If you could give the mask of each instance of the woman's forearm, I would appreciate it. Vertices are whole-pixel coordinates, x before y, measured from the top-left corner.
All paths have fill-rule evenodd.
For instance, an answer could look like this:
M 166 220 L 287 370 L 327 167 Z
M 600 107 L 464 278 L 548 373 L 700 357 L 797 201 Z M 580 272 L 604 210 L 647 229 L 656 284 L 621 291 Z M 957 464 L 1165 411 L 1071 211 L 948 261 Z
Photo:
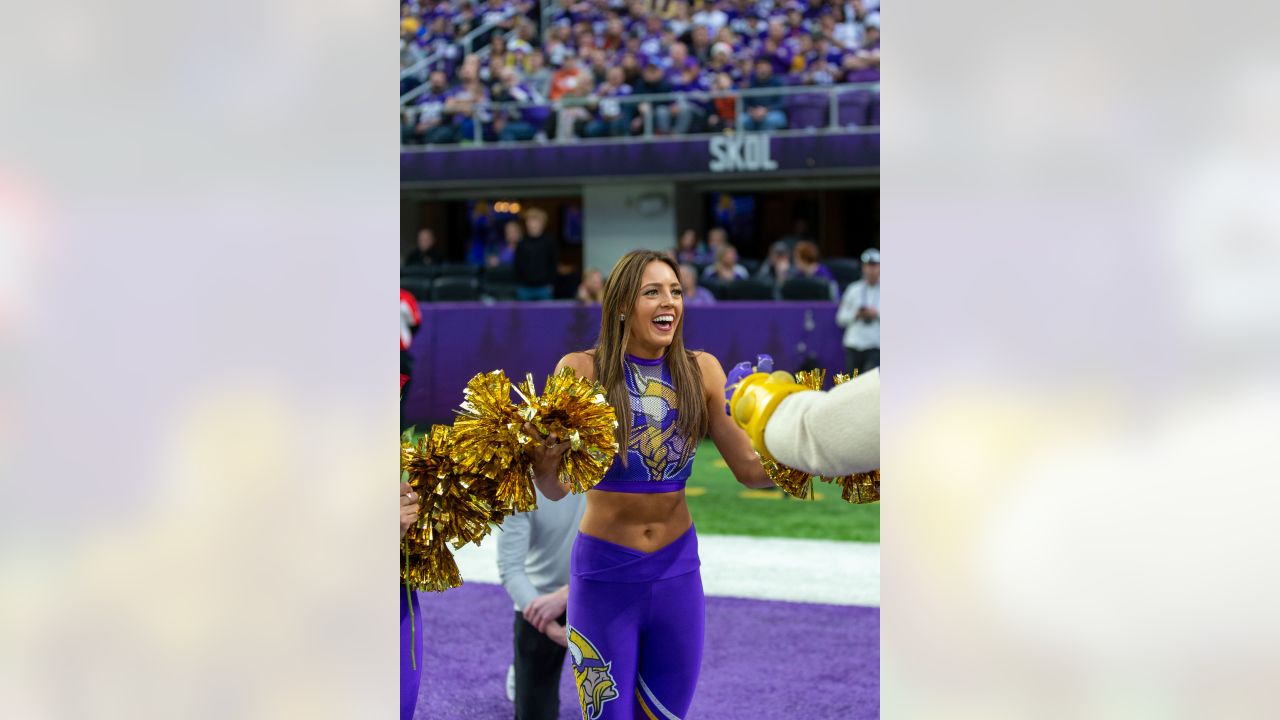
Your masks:
M 557 501 L 565 497 L 568 493 L 566 487 L 559 482 L 558 473 L 545 471 L 540 473 L 535 470 L 533 473 L 533 481 L 539 491 L 550 500 Z

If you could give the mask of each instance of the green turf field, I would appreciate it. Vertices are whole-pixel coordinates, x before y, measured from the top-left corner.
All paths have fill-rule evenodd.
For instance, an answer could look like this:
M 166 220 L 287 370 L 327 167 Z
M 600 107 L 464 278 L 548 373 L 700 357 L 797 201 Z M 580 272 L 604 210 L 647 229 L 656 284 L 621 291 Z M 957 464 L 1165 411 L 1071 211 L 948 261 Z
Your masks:
M 688 503 L 699 534 L 725 534 L 879 542 L 879 504 L 852 505 L 842 500 L 837 486 L 816 482 L 817 500 L 796 500 L 777 490 L 749 490 L 736 481 L 715 447 L 709 440 L 704 440 L 696 457 L 692 476 L 687 486 Z

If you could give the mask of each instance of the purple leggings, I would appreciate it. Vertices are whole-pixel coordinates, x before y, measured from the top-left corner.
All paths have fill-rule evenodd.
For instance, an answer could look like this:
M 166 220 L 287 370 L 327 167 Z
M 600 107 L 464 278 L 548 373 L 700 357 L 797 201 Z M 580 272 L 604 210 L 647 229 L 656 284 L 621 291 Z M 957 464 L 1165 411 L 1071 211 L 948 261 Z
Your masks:
M 678 540 L 650 554 L 579 533 L 572 550 L 568 606 L 569 647 L 584 720 L 681 720 L 691 705 L 702 659 L 705 616 L 705 607 L 695 529 L 691 527 Z
M 412 720 L 419 694 L 424 660 L 423 620 L 417 591 L 407 592 L 404 586 L 400 584 L 401 626 L 400 660 L 401 682 L 401 720 Z M 409 597 L 413 598 L 411 615 Z

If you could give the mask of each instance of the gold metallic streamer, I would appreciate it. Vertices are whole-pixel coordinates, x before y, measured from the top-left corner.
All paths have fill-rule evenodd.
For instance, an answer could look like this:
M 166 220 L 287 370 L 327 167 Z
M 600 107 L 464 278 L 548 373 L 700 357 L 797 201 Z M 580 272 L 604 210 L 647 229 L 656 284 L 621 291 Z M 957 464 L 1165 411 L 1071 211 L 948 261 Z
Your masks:
M 401 543 L 401 578 L 406 585 L 418 590 L 441 591 L 461 585 L 461 578 L 448 546 L 451 542 L 456 549 L 469 542 L 479 543 L 509 512 L 494 501 L 497 486 L 495 480 L 461 470 L 451 459 L 452 442 L 451 427 L 436 424 L 425 434 L 415 439 L 402 437 L 401 452 L 402 477 L 421 498 L 420 521 L 405 533 Z
M 496 503 L 515 512 L 524 512 L 536 509 L 536 498 L 529 473 L 530 459 L 523 449 L 521 426 L 523 422 L 511 397 L 511 383 L 503 371 L 496 370 L 472 377 L 464 391 L 464 399 L 454 423 L 451 458 L 460 472 L 483 476 L 497 483 L 493 496 Z
M 616 416 L 601 387 L 597 382 L 578 377 L 570 367 L 548 377 L 544 393 L 538 396 L 531 373 L 514 389 L 523 401 L 518 410 L 521 420 L 528 422 L 544 436 L 554 433 L 561 442 L 567 440 L 572 444 L 561 459 L 560 482 L 568 487 L 571 492 L 579 494 L 587 492 L 601 480 L 612 462 L 617 450 L 615 431 L 617 424 Z M 522 446 L 532 442 L 532 438 L 520 431 L 517 437 Z
M 869 472 L 843 476 L 824 480 L 842 488 L 842 499 L 853 504 L 866 504 L 880 501 L 880 470 L 876 469 Z M 858 376 L 858 371 L 854 370 L 852 376 L 841 373 L 834 376 L 834 385 L 839 385 Z

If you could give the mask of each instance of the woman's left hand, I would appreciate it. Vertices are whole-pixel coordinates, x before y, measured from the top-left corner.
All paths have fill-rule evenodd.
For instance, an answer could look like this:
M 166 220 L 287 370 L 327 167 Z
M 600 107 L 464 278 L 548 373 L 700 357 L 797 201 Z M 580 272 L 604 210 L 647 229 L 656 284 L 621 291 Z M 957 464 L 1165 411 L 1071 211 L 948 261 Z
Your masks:
M 417 493 L 413 491 L 410 485 L 406 483 L 400 483 L 400 533 L 401 539 L 409 528 L 413 526 L 418 520 L 420 511 L 420 498 Z

